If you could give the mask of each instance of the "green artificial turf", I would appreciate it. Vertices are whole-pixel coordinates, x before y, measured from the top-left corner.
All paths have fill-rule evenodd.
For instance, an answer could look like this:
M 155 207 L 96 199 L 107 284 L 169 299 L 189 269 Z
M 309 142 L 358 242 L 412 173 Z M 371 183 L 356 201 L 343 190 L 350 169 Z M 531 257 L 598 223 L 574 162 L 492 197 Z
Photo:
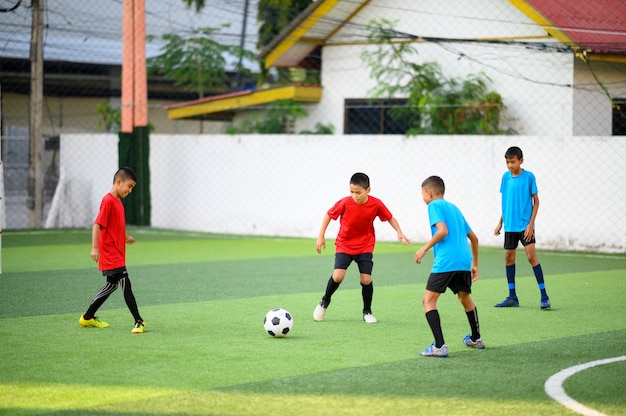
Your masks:
M 370 326 L 361 321 L 361 299 L 356 268 L 351 267 L 323 322 L 313 322 L 312 311 L 322 294 L 333 267 L 333 245 L 319 256 L 311 239 L 244 237 L 145 229 L 133 229 L 138 243 L 128 248 L 128 267 L 140 310 L 146 322 L 146 334 L 130 334 L 133 321 L 119 292 L 112 295 L 98 314 L 112 326 L 106 329 L 80 328 L 76 322 L 104 281 L 90 258 L 89 230 L 19 231 L 3 233 L 3 270 L 0 286 L 0 415 L 273 415 L 540 414 L 571 415 L 571 411 L 549 398 L 543 390 L 546 379 L 565 368 L 596 360 L 626 355 L 626 324 L 622 298 L 626 288 L 626 255 L 539 252 L 553 309 L 540 311 L 538 290 L 528 263 L 519 263 L 517 285 L 520 308 L 498 309 L 492 306 L 506 296 L 502 249 L 481 249 L 481 279 L 473 286 L 486 350 L 470 350 L 460 342 L 468 331 L 467 319 L 454 295 L 446 292 L 440 299 L 439 308 L 450 356 L 445 359 L 418 357 L 418 352 L 433 341 L 420 302 L 432 258 L 417 266 L 412 259 L 418 245 L 379 243 L 375 254 L 373 310 L 380 323 Z M 623 388 L 625 361 L 588 369 L 567 379 L 563 386 L 572 398 L 605 414 L 626 414 L 626 398 Z M 279 340 L 264 333 L 262 322 L 267 310 L 283 306 L 295 317 L 293 331 Z

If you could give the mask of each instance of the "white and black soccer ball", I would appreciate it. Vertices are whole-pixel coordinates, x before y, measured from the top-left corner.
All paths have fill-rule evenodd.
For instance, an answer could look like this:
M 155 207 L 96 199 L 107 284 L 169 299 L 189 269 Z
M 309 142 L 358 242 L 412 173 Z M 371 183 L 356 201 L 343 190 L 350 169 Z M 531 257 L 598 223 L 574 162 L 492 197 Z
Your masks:
M 275 308 L 266 313 L 264 320 L 264 328 L 269 335 L 275 337 L 285 337 L 291 330 L 293 326 L 293 317 L 287 310 L 280 308 Z

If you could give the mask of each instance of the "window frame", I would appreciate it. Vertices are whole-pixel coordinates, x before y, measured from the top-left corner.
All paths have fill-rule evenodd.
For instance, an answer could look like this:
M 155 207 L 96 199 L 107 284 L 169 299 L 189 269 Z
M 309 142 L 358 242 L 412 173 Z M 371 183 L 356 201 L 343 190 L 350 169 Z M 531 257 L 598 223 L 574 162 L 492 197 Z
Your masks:
M 411 126 L 407 123 L 402 127 L 402 122 L 395 121 L 394 124 L 400 124 L 392 127 L 389 126 L 391 117 L 389 110 L 400 107 L 406 106 L 408 99 L 404 98 L 382 99 L 354 98 L 346 98 L 344 101 L 344 124 L 343 133 L 346 135 L 359 135 L 357 134 L 370 135 L 405 134 Z M 363 129 L 368 131 L 354 131 L 355 129 L 351 127 L 351 120 L 354 116 L 351 111 L 358 111 L 359 107 L 369 111 L 378 108 L 377 121 L 377 132 L 372 129 Z M 361 116 L 363 119 L 367 116 Z

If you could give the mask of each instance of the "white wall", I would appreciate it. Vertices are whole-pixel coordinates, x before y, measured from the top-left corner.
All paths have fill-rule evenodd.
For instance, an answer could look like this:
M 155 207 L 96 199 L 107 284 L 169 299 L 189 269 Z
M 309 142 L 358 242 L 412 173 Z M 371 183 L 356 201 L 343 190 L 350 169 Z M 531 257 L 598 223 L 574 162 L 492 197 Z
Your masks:
M 441 66 L 444 76 L 464 80 L 468 75 L 483 73 L 490 77 L 489 90 L 500 93 L 506 106 L 501 125 L 504 128 L 511 127 L 521 135 L 545 135 L 572 136 L 573 80 L 573 54 L 556 54 L 543 51 L 488 45 L 446 44 L 445 48 L 432 44 L 414 44 L 420 54 L 414 59 L 418 62 L 436 62 Z M 334 125 L 338 134 L 343 133 L 344 119 L 344 99 L 372 97 L 370 90 L 376 85 L 360 56 L 364 50 L 374 51 L 373 46 L 357 45 L 324 46 L 322 53 L 323 67 L 322 77 L 323 95 L 320 104 L 308 108 L 310 117 L 298 123 L 298 131 L 313 127 L 317 122 Z M 464 58 L 458 57 L 461 52 L 465 54 Z
M 626 63 L 593 61 L 585 62 L 576 58 L 575 66 L 574 113 L 574 134 L 578 136 L 587 135 L 612 135 L 612 107 L 611 98 L 626 99 Z
M 447 187 L 446 198 L 459 206 L 484 245 L 501 246 L 503 238 L 492 235 L 500 213 L 499 184 L 505 167 L 503 154 L 509 146 L 520 145 L 525 153 L 524 167 L 537 175 L 541 205 L 537 222 L 538 246 L 544 248 L 626 251 L 625 196 L 611 187 L 626 183 L 620 165 L 626 156 L 626 143 L 613 137 L 589 137 L 585 138 L 429 136 L 406 138 L 402 136 L 177 136 L 152 135 L 150 152 L 152 207 L 152 223 L 154 227 L 226 233 L 316 237 L 324 212 L 337 200 L 348 195 L 349 177 L 360 170 L 370 176 L 373 196 L 381 198 L 399 221 L 405 233 L 416 242 L 424 242 L 429 236 L 426 208 L 421 198 L 420 185 L 426 177 L 435 174 L 444 178 Z M 61 167 L 68 189 L 64 197 L 68 202 L 60 211 L 59 218 L 72 218 L 72 223 L 59 222 L 55 226 L 90 226 L 102 196 L 110 190 L 111 178 L 117 166 L 117 135 L 62 135 L 61 140 Z M 380 223 L 376 225 L 379 240 L 395 240 L 395 234 L 389 225 Z M 338 224 L 333 221 L 326 238 L 334 238 Z
M 98 211 L 102 196 L 111 189 L 114 174 L 118 167 L 118 136 L 110 134 L 94 134 L 90 135 L 76 134 L 61 135 L 60 172 L 59 182 L 47 217 L 44 222 L 46 227 L 90 227 Z

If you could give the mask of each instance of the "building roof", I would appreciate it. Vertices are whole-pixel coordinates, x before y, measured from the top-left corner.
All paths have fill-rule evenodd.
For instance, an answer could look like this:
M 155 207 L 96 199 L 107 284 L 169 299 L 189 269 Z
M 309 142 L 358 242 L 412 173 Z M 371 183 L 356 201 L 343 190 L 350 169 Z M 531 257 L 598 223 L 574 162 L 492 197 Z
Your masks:
M 615 59 L 626 62 L 626 0 L 508 0 L 511 4 L 537 24 L 538 37 L 553 38 L 570 47 L 583 59 Z M 367 38 L 366 26 L 361 22 L 357 22 L 359 12 L 369 4 L 372 0 L 319 0 L 312 3 L 258 54 L 258 58 L 264 59 L 266 67 L 292 67 L 303 66 L 308 56 L 321 46 L 333 42 L 347 42 L 362 41 Z M 211 97 L 168 107 L 169 118 L 183 118 L 225 115 L 238 108 L 266 104 L 277 99 L 292 98 L 298 100 L 317 101 L 321 98 L 321 87 L 282 87 L 273 89 L 237 93 Z M 342 29 L 346 29 L 348 38 L 334 39 Z
M 572 46 L 586 55 L 626 55 L 626 1 L 620 0 L 509 0 L 516 6 L 547 31 L 551 35 L 562 42 Z
M 626 60 L 626 0 L 508 0 L 516 7 L 544 29 L 545 33 L 579 52 L 578 56 L 594 59 L 598 54 L 602 60 L 612 57 L 622 61 Z M 320 0 L 313 3 L 305 10 L 266 47 L 260 52 L 259 57 L 265 59 L 265 67 L 296 67 L 317 47 L 324 44 L 350 21 L 371 0 L 353 0 L 348 2 L 337 0 Z
M 320 102 L 322 89 L 319 85 L 293 84 L 258 90 L 245 90 L 221 95 L 217 95 L 191 101 L 173 104 L 165 107 L 168 112 L 168 119 L 185 119 L 201 117 L 207 119 L 232 119 L 234 110 L 244 108 L 252 108 L 279 100 L 291 99 L 300 102 Z
M 265 67 L 296 67 L 314 50 L 325 42 L 350 21 L 352 17 L 360 11 L 371 0 L 355 0 L 351 1 L 329 0 L 319 0 L 312 3 L 287 27 L 269 44 L 259 53 L 258 57 L 265 60 Z

